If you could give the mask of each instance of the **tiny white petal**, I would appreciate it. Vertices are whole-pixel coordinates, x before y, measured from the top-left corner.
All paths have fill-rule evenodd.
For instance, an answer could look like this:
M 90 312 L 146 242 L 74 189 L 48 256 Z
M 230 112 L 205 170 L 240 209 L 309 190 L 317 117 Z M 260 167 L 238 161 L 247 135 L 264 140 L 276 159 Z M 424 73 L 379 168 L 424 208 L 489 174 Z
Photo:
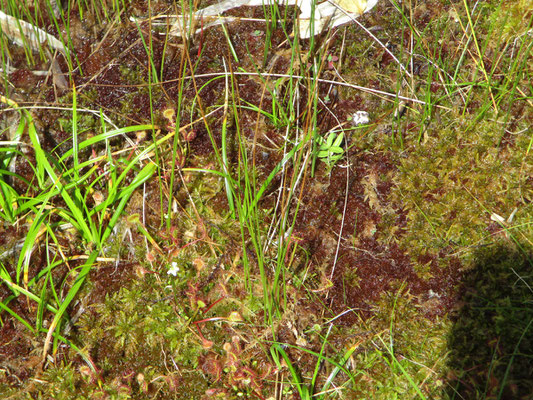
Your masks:
M 179 273 L 179 268 L 176 261 L 171 263 L 171 268 L 166 272 L 169 274 L 175 276 L 177 276 L 178 271 Z
M 492 213 L 490 219 L 495 222 L 502 224 L 505 224 L 505 219 L 501 216 L 495 213 Z
M 354 126 L 367 124 L 371 121 L 370 120 L 368 112 L 364 111 L 356 111 L 352 116 L 352 123 Z

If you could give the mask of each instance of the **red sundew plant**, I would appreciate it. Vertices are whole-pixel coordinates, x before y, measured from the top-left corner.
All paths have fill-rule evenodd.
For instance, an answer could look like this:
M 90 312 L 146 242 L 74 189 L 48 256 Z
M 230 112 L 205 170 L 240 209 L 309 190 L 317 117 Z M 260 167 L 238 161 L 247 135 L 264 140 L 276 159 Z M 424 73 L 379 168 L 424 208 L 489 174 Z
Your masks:
M 225 387 L 224 389 L 218 389 L 214 388 L 210 389 L 206 395 L 215 394 L 223 396 L 228 394 L 228 390 L 232 390 L 241 393 L 252 391 L 253 395 L 260 399 L 265 399 L 261 394 L 263 389 L 263 383 L 272 372 L 272 368 L 269 366 L 266 371 L 259 371 L 255 368 L 250 367 L 244 360 L 243 355 L 243 350 L 239 336 L 233 336 L 232 341 L 224 344 L 223 347 L 225 354 L 221 355 L 211 353 L 205 356 L 200 363 L 202 371 L 213 378 L 215 383 L 221 381 Z

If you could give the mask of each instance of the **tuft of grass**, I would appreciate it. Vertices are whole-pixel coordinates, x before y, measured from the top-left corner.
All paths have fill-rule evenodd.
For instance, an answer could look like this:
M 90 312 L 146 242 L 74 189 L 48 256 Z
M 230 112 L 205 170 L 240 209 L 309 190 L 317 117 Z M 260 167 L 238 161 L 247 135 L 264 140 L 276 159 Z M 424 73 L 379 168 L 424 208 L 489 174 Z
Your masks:
M 338 374 L 342 372 L 348 376 L 348 380 L 355 384 L 354 374 L 347 369 L 345 365 L 353 354 L 357 349 L 359 344 L 352 345 L 347 351 L 342 354 L 338 354 L 339 360 L 334 360 L 325 356 L 325 351 L 328 344 L 328 337 L 334 325 L 330 325 L 323 339 L 323 342 L 319 353 L 303 348 L 297 348 L 317 358 L 314 370 L 309 383 L 305 382 L 297 368 L 292 362 L 283 345 L 279 343 L 273 343 L 270 350 L 273 359 L 278 368 L 282 371 L 285 365 L 289 372 L 290 378 L 290 383 L 295 386 L 298 394 L 302 400 L 309 400 L 313 398 L 324 399 L 338 396 L 342 392 L 343 386 L 330 388 Z M 319 372 L 324 363 L 332 364 L 333 368 L 320 388 L 318 384 Z
M 107 132 L 103 134 L 78 142 L 76 95 L 74 90 L 72 116 L 72 148 L 56 160 L 43 150 L 32 116 L 26 109 L 16 108 L 20 115 L 19 132 L 27 132 L 34 153 L 35 165 L 31 165 L 35 173 L 36 182 L 31 182 L 37 195 L 27 198 L 5 184 L 3 188 L 9 196 L 3 200 L 5 215 L 11 218 L 24 218 L 31 223 L 22 245 L 13 276 L 6 266 L 2 266 L 1 280 L 12 290 L 13 295 L 2 301 L 0 307 L 21 322 L 33 332 L 47 331 L 42 357 L 47 355 L 49 344 L 54 336 L 54 349 L 57 349 L 56 340 L 61 337 L 57 331 L 62 323 L 65 312 L 72 303 L 99 255 L 104 251 L 104 246 L 133 191 L 151 177 L 154 170 L 153 164 L 149 163 L 141 169 L 128 185 L 121 184 L 142 157 L 137 156 L 120 172 L 110 153 L 80 163 L 79 154 L 83 149 L 129 131 L 134 131 L 149 128 L 145 125 Z M 61 255 L 56 229 L 64 230 L 69 229 L 80 235 L 85 241 L 89 255 L 81 267 L 72 269 L 63 281 L 62 285 L 70 281 L 68 290 L 62 296 L 56 293 L 57 284 L 53 275 L 54 268 L 64 263 L 68 266 L 69 260 L 63 256 L 49 260 L 49 267 L 30 278 L 30 263 L 33 252 L 44 244 L 46 248 L 56 248 Z M 8 305 L 19 295 L 23 295 L 39 304 L 35 329 Z M 98 197 L 93 208 L 88 208 L 88 200 L 91 193 L 95 193 L 99 186 L 105 193 L 105 198 Z M 43 327 L 43 313 L 46 308 L 54 314 L 48 330 Z M 109 177 L 99 169 L 99 163 L 106 160 L 110 162 Z M 9 163 L 12 152 L 6 152 L 5 162 Z M 64 206 L 56 205 L 59 199 L 63 200 Z M 109 212 L 115 204 L 114 213 Z M 17 104 L 10 102 L 13 107 Z

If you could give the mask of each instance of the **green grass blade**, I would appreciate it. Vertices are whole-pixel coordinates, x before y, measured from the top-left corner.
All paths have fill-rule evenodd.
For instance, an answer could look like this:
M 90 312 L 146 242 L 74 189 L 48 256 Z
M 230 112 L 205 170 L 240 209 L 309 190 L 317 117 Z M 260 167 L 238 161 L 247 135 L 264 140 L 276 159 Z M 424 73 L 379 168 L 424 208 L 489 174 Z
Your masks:
M 8 285 L 10 289 L 18 294 L 21 293 L 30 299 L 38 303 L 41 301 L 40 297 L 36 295 L 30 291 L 19 285 L 18 285 L 10 280 L 5 280 L 2 278 L 4 282 Z M 54 307 L 49 304 L 46 304 L 46 308 L 50 311 L 54 313 L 57 313 L 58 309 Z
M 64 314 L 82 286 L 94 263 L 99 253 L 99 250 L 94 250 L 83 265 L 76 279 L 56 313 L 49 327 L 43 350 L 43 358 L 45 357 L 48 351 L 49 345 L 55 330 Z
M 77 102 L 76 89 L 74 85 L 72 93 L 73 97 L 72 96 L 73 101 L 72 110 L 72 150 L 73 160 L 74 168 L 73 166 L 74 178 L 77 181 L 79 178 L 79 161 L 78 156 L 79 152 L 78 137 L 78 131 Z
M 393 349 L 389 347 L 381 337 L 379 337 L 383 345 L 387 351 L 393 362 L 393 364 L 397 366 L 409 383 L 410 385 L 421 399 L 426 400 L 426 398 L 412 378 L 401 364 L 394 355 Z M 379 351 L 380 356 L 384 358 L 384 356 Z
M 42 227 L 50 211 L 47 208 L 47 204 L 49 199 L 49 195 L 43 202 L 34 218 L 23 244 L 18 260 L 16 270 L 16 280 L 17 284 L 21 283 L 20 277 L 24 270 L 24 281 L 27 285 L 28 277 L 28 273 L 31 254 L 35 245 Z
M 35 333 L 35 331 L 33 327 L 19 315 L 6 305 L 5 305 L 3 301 L 0 301 L 0 309 L 4 310 L 18 321 L 24 325 L 30 332 Z
M 294 386 L 296 386 L 298 392 L 302 400 L 310 400 L 311 398 L 308 390 L 303 383 L 299 373 L 294 366 L 285 350 L 277 343 L 273 343 L 270 349 L 270 352 L 274 361 L 278 368 L 282 368 L 282 364 L 279 356 L 280 354 L 288 368 L 292 378 L 292 382 Z
M 77 223 L 81 232 L 86 240 L 91 243 L 98 243 L 97 238 L 93 237 L 92 232 L 85 219 L 85 217 L 82 211 L 66 190 L 60 178 L 56 174 L 49 162 L 44 151 L 41 147 L 35 127 L 28 114 L 29 119 L 28 128 L 28 132 L 34 149 L 37 162 L 37 171 L 40 167 L 45 170 L 52 181 L 53 185 L 58 189 L 62 197 Z
M 157 168 L 155 164 L 151 163 L 144 167 L 127 188 L 121 191 L 118 197 L 121 200 L 110 220 L 101 238 L 102 242 L 106 241 L 109 236 L 112 232 L 112 230 L 125 207 L 131 195 L 136 188 L 141 185 L 149 179 L 153 174 Z

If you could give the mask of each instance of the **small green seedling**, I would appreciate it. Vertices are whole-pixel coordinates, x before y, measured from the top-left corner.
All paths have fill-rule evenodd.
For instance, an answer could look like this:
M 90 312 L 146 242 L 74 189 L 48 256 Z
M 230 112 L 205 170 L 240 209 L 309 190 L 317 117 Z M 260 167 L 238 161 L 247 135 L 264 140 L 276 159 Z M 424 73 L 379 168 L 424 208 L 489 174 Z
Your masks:
M 345 151 L 342 146 L 342 142 L 344 138 L 344 133 L 337 134 L 332 131 L 325 140 L 323 137 L 318 137 L 319 148 L 318 149 L 317 156 L 319 159 L 327 164 L 329 168 L 332 168 L 335 163 L 340 160 L 343 156 Z

